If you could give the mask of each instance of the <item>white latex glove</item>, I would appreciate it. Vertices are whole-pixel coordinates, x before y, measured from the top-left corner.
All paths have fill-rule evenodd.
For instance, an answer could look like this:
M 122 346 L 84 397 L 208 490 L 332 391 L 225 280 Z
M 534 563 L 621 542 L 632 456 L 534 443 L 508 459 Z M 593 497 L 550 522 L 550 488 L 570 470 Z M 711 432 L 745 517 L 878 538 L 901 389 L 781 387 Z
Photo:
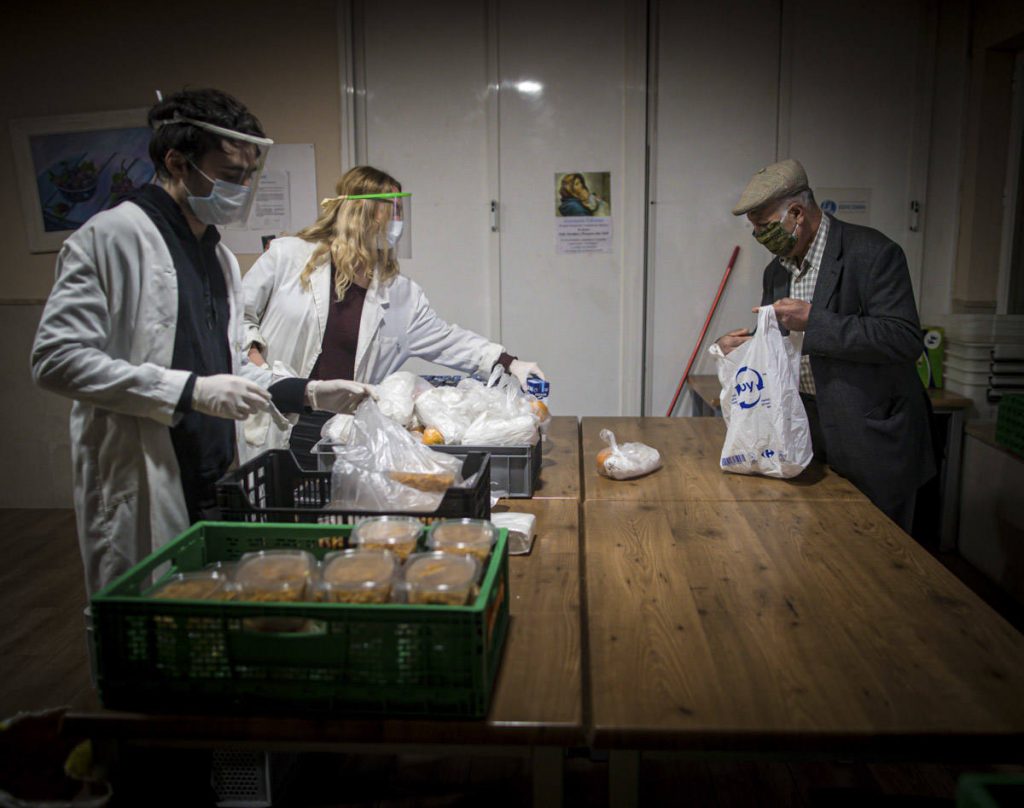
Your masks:
M 509 364 L 509 373 L 515 377 L 519 382 L 521 389 L 527 390 L 527 380 L 531 375 L 536 376 L 543 380 L 547 380 L 539 365 L 533 362 L 527 362 L 516 359 Z
M 194 410 L 207 415 L 228 419 L 243 420 L 255 412 L 266 409 L 271 400 L 271 394 L 250 380 L 231 374 L 218 374 L 213 376 L 197 377 L 193 390 L 192 406 Z
M 352 413 L 366 395 L 377 401 L 378 397 L 375 386 L 367 384 L 348 380 L 336 379 L 332 380 L 318 380 L 310 381 L 306 388 L 306 402 L 314 410 L 338 413 Z

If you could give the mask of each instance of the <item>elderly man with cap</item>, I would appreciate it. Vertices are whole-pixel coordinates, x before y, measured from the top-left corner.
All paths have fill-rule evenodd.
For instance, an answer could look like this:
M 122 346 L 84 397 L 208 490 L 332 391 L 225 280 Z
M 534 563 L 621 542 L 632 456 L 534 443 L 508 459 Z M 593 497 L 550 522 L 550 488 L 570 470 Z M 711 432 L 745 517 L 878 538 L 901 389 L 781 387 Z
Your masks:
M 914 366 L 924 347 L 905 254 L 897 244 L 876 230 L 844 222 L 822 212 L 815 201 L 802 165 L 792 158 L 761 169 L 753 176 L 732 213 L 749 218 L 755 239 L 776 256 L 764 270 L 762 305 L 773 305 L 783 333 L 794 332 L 802 342 L 800 389 L 810 423 L 816 457 L 850 480 L 899 525 L 910 532 L 917 490 L 936 473 L 930 434 L 930 403 Z M 750 338 L 750 332 L 741 328 L 718 339 L 719 345 L 726 354 Z

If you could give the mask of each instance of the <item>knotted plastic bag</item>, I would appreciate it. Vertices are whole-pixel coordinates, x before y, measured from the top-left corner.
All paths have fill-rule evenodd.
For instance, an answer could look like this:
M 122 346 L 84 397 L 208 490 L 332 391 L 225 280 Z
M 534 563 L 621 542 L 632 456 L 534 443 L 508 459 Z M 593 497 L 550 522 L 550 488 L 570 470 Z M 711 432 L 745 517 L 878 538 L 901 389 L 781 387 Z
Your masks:
M 463 485 L 461 459 L 434 451 L 420 442 L 418 438 L 383 414 L 375 402 L 368 398 L 358 406 L 352 422 L 352 433 L 346 445 L 336 447 L 331 480 L 331 509 L 391 512 L 427 512 L 437 510 L 449 487 Z
M 614 433 L 607 429 L 602 429 L 598 436 L 607 443 L 608 447 L 598 452 L 597 459 L 598 474 L 612 479 L 623 480 L 638 477 L 654 471 L 661 467 L 660 453 L 654 448 L 640 442 L 617 443 Z
M 791 478 L 801 473 L 811 461 L 813 454 L 808 420 L 799 392 L 800 351 L 780 331 L 773 306 L 759 308 L 757 331 L 750 340 L 726 355 L 714 343 L 708 350 L 717 360 L 719 381 L 722 387 L 720 405 L 727 424 L 727 435 L 721 454 L 720 465 L 723 470 L 734 473 L 763 475 L 780 478 Z

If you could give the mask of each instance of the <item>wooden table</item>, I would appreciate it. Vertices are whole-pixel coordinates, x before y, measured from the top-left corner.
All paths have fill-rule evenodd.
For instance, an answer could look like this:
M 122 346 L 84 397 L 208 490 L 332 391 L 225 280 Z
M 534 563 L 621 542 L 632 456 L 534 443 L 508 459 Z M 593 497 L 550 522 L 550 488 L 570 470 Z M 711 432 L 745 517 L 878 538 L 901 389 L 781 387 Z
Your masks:
M 547 499 L 552 498 L 578 500 L 580 495 L 580 453 L 579 422 L 576 416 L 553 416 L 548 428 L 543 450 L 540 483 L 534 494 L 534 498 Z
M 160 745 L 244 746 L 260 749 L 349 749 L 371 752 L 374 745 L 444 747 L 461 750 L 481 745 L 498 746 L 533 758 L 535 804 L 561 799 L 562 749 L 585 743 L 582 703 L 578 503 L 574 500 L 513 500 L 511 510 L 532 512 L 537 516 L 538 535 L 531 555 L 510 557 L 510 628 L 487 720 L 383 720 L 265 716 L 191 716 L 126 713 L 101 709 L 92 693 L 76 704 L 64 723 L 68 732 L 93 738 Z
M 1019 761 L 1024 745 L 1024 638 L 871 504 L 863 501 L 640 502 L 590 501 L 584 502 L 587 641 L 592 745 L 612 749 L 612 804 L 634 804 L 640 750 L 666 749 L 705 753 L 827 755 L 928 760 Z
M 587 417 L 582 419 L 582 459 L 584 500 L 655 501 L 701 501 L 714 500 L 735 501 L 868 500 L 851 483 L 822 464 L 813 463 L 798 477 L 791 480 L 779 480 L 759 476 L 731 474 L 721 471 L 719 461 L 726 430 L 722 419 L 703 418 L 615 417 Z M 611 429 L 620 443 L 638 440 L 655 448 L 661 453 L 663 468 L 649 475 L 635 480 L 617 481 L 601 477 L 597 472 L 596 455 L 606 444 L 597 436 L 603 428 Z
M 945 436 L 943 456 L 938 458 L 938 488 L 941 493 L 941 512 L 938 526 L 940 549 L 947 551 L 956 550 L 957 544 L 963 436 L 966 416 L 973 404 L 971 399 L 947 390 L 929 388 L 928 393 L 935 417 L 941 421 Z M 691 404 L 692 416 L 721 416 L 720 400 L 721 388 L 716 375 L 696 375 L 687 380 L 692 390 Z

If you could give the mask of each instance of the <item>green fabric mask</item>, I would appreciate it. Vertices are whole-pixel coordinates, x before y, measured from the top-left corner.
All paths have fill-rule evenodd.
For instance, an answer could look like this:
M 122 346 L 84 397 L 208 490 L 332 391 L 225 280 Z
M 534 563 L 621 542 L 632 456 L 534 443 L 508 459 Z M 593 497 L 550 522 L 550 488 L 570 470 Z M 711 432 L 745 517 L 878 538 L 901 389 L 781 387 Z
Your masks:
M 753 234 L 756 240 L 774 254 L 781 257 L 787 256 L 793 249 L 797 240 L 795 227 L 791 234 L 785 230 L 780 221 L 773 221 L 762 228 L 760 232 Z

